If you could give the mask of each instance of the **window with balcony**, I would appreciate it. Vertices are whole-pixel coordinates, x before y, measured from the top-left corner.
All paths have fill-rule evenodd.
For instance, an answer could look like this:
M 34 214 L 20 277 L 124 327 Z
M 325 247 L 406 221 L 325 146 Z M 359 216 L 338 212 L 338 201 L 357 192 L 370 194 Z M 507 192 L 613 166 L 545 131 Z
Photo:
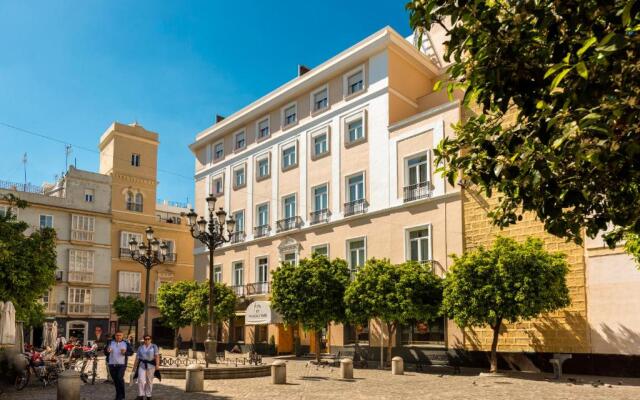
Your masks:
M 283 172 L 294 167 L 297 165 L 296 149 L 296 145 L 295 143 L 282 148 L 282 166 Z
M 224 142 L 219 142 L 214 145 L 214 160 L 219 160 L 223 158 L 224 156 Z
M 345 203 L 344 212 L 346 216 L 366 212 L 368 205 L 365 199 L 365 182 L 364 173 L 358 173 L 358 174 L 348 177 L 347 176 L 346 189 L 347 202 Z
M 118 276 L 118 295 L 123 296 L 129 296 L 133 297 L 140 298 L 141 286 L 141 272 L 123 271 L 119 271 Z
M 244 267 L 243 262 L 234 262 L 232 265 L 232 269 L 233 273 L 232 282 L 233 288 L 237 296 L 244 296 Z
M 347 74 L 345 82 L 346 82 L 346 95 L 349 96 L 359 92 L 364 89 L 364 72 L 362 68 Z
M 325 87 L 317 91 L 312 94 L 312 108 L 313 112 L 318 112 L 328 108 L 328 89 L 325 85 Z
M 79 241 L 93 241 L 95 232 L 95 217 L 82 215 L 72 215 L 71 239 Z
M 234 189 L 237 189 L 242 188 L 246 186 L 246 182 L 245 167 L 243 166 L 235 169 L 234 170 Z
M 246 146 L 246 135 L 244 131 L 241 131 L 235 135 L 235 144 L 234 149 L 237 150 L 241 150 L 245 148 Z
M 245 241 L 245 214 L 244 210 L 240 210 L 233 213 L 232 216 L 236 223 L 234 232 L 231 235 L 231 243 L 237 243 Z
M 405 175 L 404 202 L 425 198 L 430 196 L 429 171 L 429 162 L 427 152 L 419 155 L 414 156 L 407 159 L 405 165 Z
M 41 214 L 39 217 L 40 229 L 49 228 L 53 228 L 53 216 L 51 215 L 47 215 Z
M 319 133 L 312 136 L 313 149 L 312 152 L 312 158 L 315 159 L 319 158 L 325 155 L 329 154 L 328 131 L 329 130 L 325 130 L 321 133 Z
M 257 159 L 257 174 L 256 176 L 258 181 L 264 179 L 268 178 L 270 175 L 270 167 L 269 156 L 264 156 L 264 157 Z
M 285 219 L 294 218 L 296 215 L 296 198 L 295 193 L 294 195 L 290 195 L 284 198 L 283 201 L 283 212 Z
M 68 313 L 74 314 L 87 313 L 91 313 L 91 306 L 92 302 L 91 295 L 91 289 L 83 288 L 77 288 L 69 287 L 68 292 L 68 305 L 67 307 Z
M 163 241 L 165 243 L 167 247 L 167 251 L 165 259 L 165 263 L 170 264 L 175 263 L 177 260 L 177 256 L 176 249 L 175 240 L 171 239 L 162 239 L 162 243 Z
M 140 154 L 134 153 L 131 156 L 131 165 L 137 167 L 141 166 L 140 165 Z
M 84 197 L 85 201 L 90 203 L 94 202 L 95 191 L 92 189 L 85 189 Z
M 310 249 L 312 254 L 317 254 L 322 255 L 328 258 L 329 256 L 329 245 L 327 244 L 324 244 L 320 245 L 314 246 Z
M 425 226 L 423 227 L 410 229 L 406 233 L 407 239 L 407 259 L 413 261 L 424 263 L 432 259 L 431 256 L 431 226 Z
M 277 231 L 280 232 L 284 231 L 298 228 L 302 226 L 302 222 L 300 218 L 297 214 L 297 208 L 296 195 L 292 194 L 283 198 L 282 203 L 282 209 L 284 218 L 277 222 Z
M 269 128 L 270 123 L 269 118 L 264 118 L 266 119 L 260 120 L 257 124 L 257 136 L 258 140 L 262 140 L 268 138 L 270 134 L 270 126 Z
M 296 123 L 297 121 L 297 105 L 295 104 L 291 104 L 283 109 L 282 116 L 283 114 L 283 126 L 285 127 L 290 126 Z
M 324 222 L 328 222 L 330 215 L 328 207 L 328 186 L 325 184 L 320 186 L 313 188 L 313 209 L 310 220 L 311 224 L 315 224 Z
M 356 271 L 365 264 L 366 260 L 366 238 L 359 238 L 347 241 L 347 257 L 350 269 L 353 271 Z
M 121 231 L 120 240 L 120 258 L 127 258 L 131 257 L 129 249 L 129 243 L 133 238 L 138 243 L 142 243 L 142 234 L 136 233 L 131 232 Z
M 261 283 L 266 282 L 270 279 L 268 279 L 269 274 L 268 259 L 267 257 L 261 257 L 257 259 L 256 268 L 256 282 L 260 282 Z
M 93 282 L 94 274 L 94 252 L 85 250 L 69 249 L 68 282 L 78 282 L 89 283 Z
M 269 203 L 264 203 L 256 206 L 256 225 L 254 231 L 254 236 L 257 238 L 262 237 L 268 235 L 270 230 L 269 221 Z

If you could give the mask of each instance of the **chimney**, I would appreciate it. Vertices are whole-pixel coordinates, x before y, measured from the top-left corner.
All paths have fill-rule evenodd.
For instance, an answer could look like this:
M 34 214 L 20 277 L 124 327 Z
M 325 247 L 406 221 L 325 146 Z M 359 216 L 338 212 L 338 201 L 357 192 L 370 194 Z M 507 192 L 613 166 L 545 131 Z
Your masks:
M 305 74 L 311 70 L 312 69 L 304 65 L 300 64 L 298 64 L 298 77 L 299 77 Z
M 216 115 L 215 122 L 218 123 L 225 119 L 225 117 L 221 115 L 217 114 Z

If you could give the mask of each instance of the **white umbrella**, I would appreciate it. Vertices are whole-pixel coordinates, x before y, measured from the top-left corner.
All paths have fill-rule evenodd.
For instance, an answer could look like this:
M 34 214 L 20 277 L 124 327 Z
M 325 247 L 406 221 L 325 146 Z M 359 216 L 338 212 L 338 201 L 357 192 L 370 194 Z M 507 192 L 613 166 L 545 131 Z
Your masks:
M 50 347 L 54 346 L 53 345 L 54 341 L 52 334 L 53 328 L 53 324 L 49 322 L 45 322 L 43 326 L 43 345 L 42 343 L 43 348 Z
M 5 303 L 2 301 L 0 301 L 0 338 L 2 337 L 3 327 L 4 314 L 3 316 L 4 305 Z
M 57 343 L 58 330 L 58 326 L 57 321 L 54 321 L 52 325 L 51 334 L 51 347 L 54 349 Z
M 15 309 L 12 303 L 10 301 L 6 302 L 2 311 L 2 319 L 0 322 L 0 344 L 8 344 L 15 345 L 15 339 L 16 334 L 15 325 Z

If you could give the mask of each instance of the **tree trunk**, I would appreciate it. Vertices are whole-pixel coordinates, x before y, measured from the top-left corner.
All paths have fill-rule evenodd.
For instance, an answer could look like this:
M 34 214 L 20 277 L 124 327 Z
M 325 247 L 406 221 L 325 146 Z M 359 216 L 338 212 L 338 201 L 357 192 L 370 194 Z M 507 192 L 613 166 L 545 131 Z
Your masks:
M 179 328 L 175 328 L 174 337 L 174 348 L 178 348 L 178 342 Z
M 490 373 L 498 373 L 498 366 L 497 349 L 498 341 L 500 333 L 500 329 L 502 321 L 502 318 L 498 318 L 495 325 L 492 327 L 493 331 L 493 337 L 491 349 L 490 369 Z
M 196 327 L 194 323 L 192 326 L 192 350 L 196 351 Z
M 388 331 L 387 348 L 387 363 L 390 363 L 392 358 L 392 338 L 395 332 L 396 328 L 396 324 L 394 323 L 388 323 L 387 326 Z
M 320 362 L 320 353 L 321 345 L 320 343 L 321 339 L 321 335 L 322 331 L 320 329 L 316 329 L 315 333 L 316 339 L 316 361 L 319 366 Z

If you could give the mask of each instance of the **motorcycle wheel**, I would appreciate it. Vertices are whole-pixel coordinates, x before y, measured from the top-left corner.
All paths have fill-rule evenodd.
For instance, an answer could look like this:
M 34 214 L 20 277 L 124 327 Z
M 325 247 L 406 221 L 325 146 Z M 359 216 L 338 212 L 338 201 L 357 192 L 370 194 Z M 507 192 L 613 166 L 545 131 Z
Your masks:
M 15 389 L 19 391 L 23 389 L 28 385 L 30 378 L 31 374 L 29 370 L 26 370 L 19 373 L 18 374 L 15 379 L 14 385 Z

